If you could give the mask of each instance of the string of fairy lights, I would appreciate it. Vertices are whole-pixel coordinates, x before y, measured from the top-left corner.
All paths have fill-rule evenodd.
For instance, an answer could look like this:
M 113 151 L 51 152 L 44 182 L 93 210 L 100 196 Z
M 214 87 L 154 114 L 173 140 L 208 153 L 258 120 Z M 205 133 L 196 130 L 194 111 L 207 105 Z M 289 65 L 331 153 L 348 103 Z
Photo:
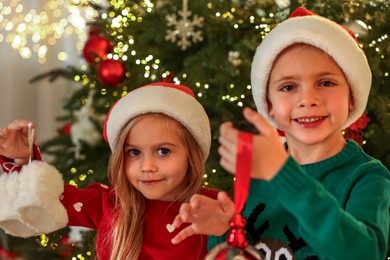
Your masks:
M 98 14 L 92 7 L 88 6 L 86 0 L 49 0 L 45 2 L 37 1 L 7 0 L 0 2 L 0 44 L 4 42 L 8 44 L 19 53 L 21 57 L 25 59 L 36 58 L 40 64 L 44 64 L 47 59 L 47 52 L 61 39 L 67 37 L 76 37 L 76 49 L 81 51 L 84 41 L 88 38 L 87 22 L 95 18 Z M 67 51 L 58 51 L 57 56 L 58 60 L 65 61 L 69 58 Z M 94 1 L 98 3 L 103 1 Z

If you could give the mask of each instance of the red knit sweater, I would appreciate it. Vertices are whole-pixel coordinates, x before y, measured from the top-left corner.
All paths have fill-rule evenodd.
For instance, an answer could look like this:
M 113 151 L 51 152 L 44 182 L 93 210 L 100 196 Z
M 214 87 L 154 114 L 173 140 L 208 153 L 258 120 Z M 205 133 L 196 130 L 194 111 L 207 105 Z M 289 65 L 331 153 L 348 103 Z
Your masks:
M 207 236 L 195 235 L 188 238 L 177 245 L 172 245 L 171 240 L 182 228 L 175 230 L 171 233 L 167 230 L 167 225 L 172 223 L 175 216 L 179 213 L 180 203 L 151 200 L 146 200 L 146 206 L 145 219 L 143 229 L 143 242 L 141 252 L 139 259 L 178 259 L 180 260 L 203 259 L 207 252 Z M 92 228 L 98 230 L 96 245 L 97 256 L 99 260 L 105 260 L 109 258 L 112 248 L 112 244 L 110 240 L 104 244 L 104 240 L 108 238 L 111 230 L 109 223 L 112 209 L 114 204 L 111 189 L 105 185 L 98 183 L 94 183 L 83 189 L 78 189 L 71 185 L 65 185 L 65 189 L 61 201 L 67 210 L 69 219 L 68 226 L 80 226 Z M 201 193 L 213 198 L 217 198 L 217 190 L 203 189 Z

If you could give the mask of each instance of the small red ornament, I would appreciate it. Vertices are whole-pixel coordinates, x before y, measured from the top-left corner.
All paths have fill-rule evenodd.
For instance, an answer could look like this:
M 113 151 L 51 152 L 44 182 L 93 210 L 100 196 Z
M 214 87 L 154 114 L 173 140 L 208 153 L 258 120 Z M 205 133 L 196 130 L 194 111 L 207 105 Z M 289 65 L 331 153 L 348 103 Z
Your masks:
M 83 56 L 87 63 L 90 64 L 96 62 L 96 58 L 103 60 L 107 59 L 107 54 L 111 53 L 113 48 L 111 42 L 110 44 L 109 40 L 104 37 L 100 35 L 92 35 L 87 41 L 85 44 L 83 51 Z
M 105 85 L 110 87 L 114 87 L 122 83 L 125 77 L 126 71 L 124 66 L 123 63 L 117 60 L 108 59 L 103 61 L 98 65 L 97 70 L 97 77 L 100 82 Z
M 89 35 L 90 37 L 98 35 L 100 31 L 100 27 L 98 25 L 94 24 L 90 26 L 89 31 Z
M 10 251 L 8 251 L 2 247 L 1 242 L 0 245 L 0 259 L 17 259 L 18 257 L 18 255 Z
M 276 129 L 279 136 L 281 137 L 285 137 L 285 135 L 284 131 L 280 130 L 281 129 Z
M 348 127 L 350 129 L 353 131 L 355 131 L 364 130 L 370 121 L 370 118 L 368 117 L 366 113 L 363 113 L 355 122 Z
M 363 145 L 364 137 L 364 130 L 367 126 L 370 121 L 370 118 L 365 114 L 367 113 L 363 113 L 361 117 L 352 124 L 346 129 L 344 131 L 344 138 L 348 140 L 349 139 L 351 139 L 358 143 L 360 147 L 361 146 Z
M 204 260 L 261 260 L 263 259 L 255 248 L 249 244 L 246 233 L 245 228 L 246 221 L 241 214 L 236 214 L 230 222 L 230 230 L 227 238 L 227 242 L 220 243 L 210 251 Z
M 73 246 L 69 239 L 69 236 L 66 235 L 61 238 L 58 244 L 59 248 L 59 252 L 58 253 L 60 257 L 60 259 L 70 259 L 72 256 L 74 252 L 72 252 L 73 250 Z
M 170 71 L 166 78 L 163 79 L 162 82 L 173 83 L 174 75 L 175 74 L 171 71 Z
M 61 127 L 61 133 L 65 134 L 66 136 L 70 136 L 70 130 L 73 123 L 71 122 L 69 122 L 65 124 Z

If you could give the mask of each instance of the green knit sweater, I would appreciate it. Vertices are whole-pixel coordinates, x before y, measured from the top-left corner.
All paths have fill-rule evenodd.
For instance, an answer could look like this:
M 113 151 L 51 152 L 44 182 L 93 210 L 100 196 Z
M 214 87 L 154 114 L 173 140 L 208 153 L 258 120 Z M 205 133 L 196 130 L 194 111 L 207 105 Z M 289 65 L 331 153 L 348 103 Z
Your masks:
M 390 182 L 390 175 L 388 169 L 377 160 L 369 156 L 353 141 L 349 141 L 343 150 L 338 154 L 321 162 L 299 166 L 294 159 L 290 157 L 280 171 L 271 181 L 251 180 L 250 190 L 243 214 L 247 221 L 246 228 L 250 242 L 264 255 L 264 259 L 322 259 L 343 260 L 347 259 L 378 260 L 385 259 L 389 232 Z M 209 237 L 209 249 L 222 242 L 226 241 L 224 237 Z

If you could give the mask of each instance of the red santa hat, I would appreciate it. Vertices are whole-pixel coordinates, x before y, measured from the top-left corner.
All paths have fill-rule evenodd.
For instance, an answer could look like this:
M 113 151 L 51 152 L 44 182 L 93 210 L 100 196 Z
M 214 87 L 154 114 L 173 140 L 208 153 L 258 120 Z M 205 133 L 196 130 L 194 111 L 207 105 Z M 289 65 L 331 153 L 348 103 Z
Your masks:
M 288 18 L 277 26 L 266 36 L 258 47 L 254 56 L 251 72 L 251 77 L 252 93 L 258 112 L 264 116 L 275 128 L 277 126 L 273 118 L 269 116 L 266 95 L 268 81 L 273 64 L 278 55 L 286 48 L 296 43 L 303 43 L 311 45 L 322 50 L 334 59 L 337 64 L 343 71 L 350 85 L 355 106 L 354 110 L 349 112 L 349 116 L 343 127 L 346 128 L 357 120 L 363 113 L 366 107 L 372 80 L 371 71 L 367 59 L 356 38 L 353 32 L 330 20 L 320 16 L 304 8 L 300 7 L 293 12 Z
M 176 120 L 189 130 L 199 145 L 202 151 L 204 161 L 208 158 L 211 142 L 211 132 L 209 119 L 202 105 L 196 99 L 192 90 L 186 86 L 163 82 L 157 82 L 136 89 L 130 92 L 115 103 L 110 110 L 105 120 L 104 125 L 103 134 L 105 139 L 109 144 L 112 151 L 115 147 L 117 140 L 124 126 L 133 118 L 143 114 L 152 113 L 159 113 L 164 114 Z

